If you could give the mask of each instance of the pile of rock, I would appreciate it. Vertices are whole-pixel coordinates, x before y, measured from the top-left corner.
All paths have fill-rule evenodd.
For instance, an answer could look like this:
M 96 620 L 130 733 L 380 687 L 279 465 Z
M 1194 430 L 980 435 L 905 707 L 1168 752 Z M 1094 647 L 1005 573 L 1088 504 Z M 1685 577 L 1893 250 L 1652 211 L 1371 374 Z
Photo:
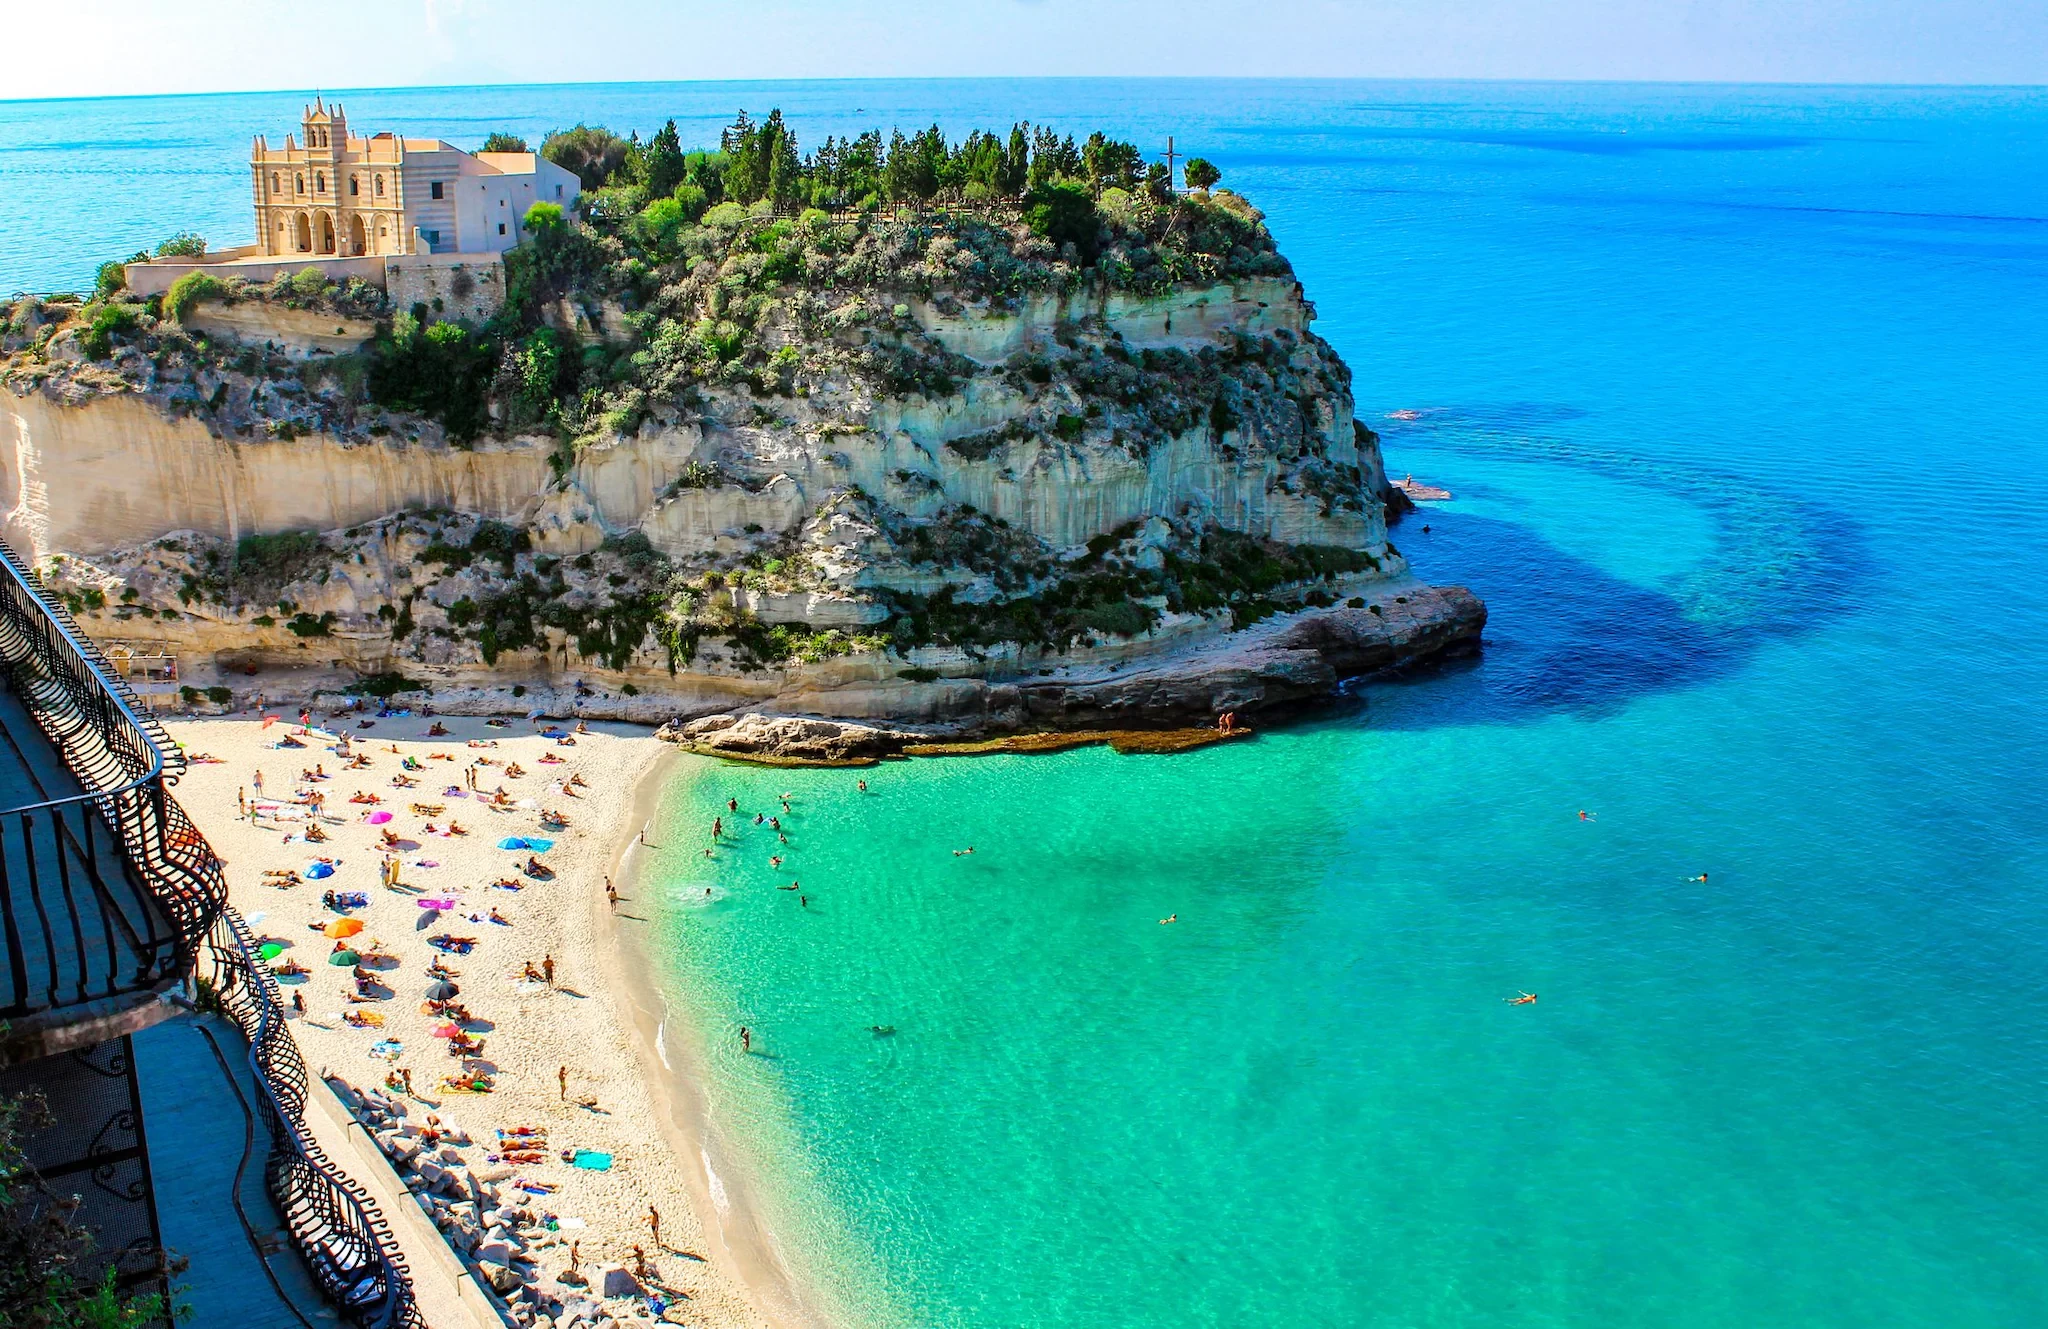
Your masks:
M 485 1151 L 449 1114 L 424 1110 L 402 1098 L 373 1088 L 360 1089 L 330 1080 L 340 1098 L 390 1160 L 400 1177 L 458 1256 L 502 1300 L 510 1320 L 529 1329 L 629 1329 L 659 1322 L 686 1323 L 682 1310 L 645 1288 L 628 1268 L 591 1263 L 588 1273 L 569 1269 L 570 1237 L 554 1224 L 553 1215 L 531 1205 L 523 1193 L 503 1188 L 514 1176 L 514 1168 L 490 1162 Z M 557 1267 L 552 1281 L 543 1262 Z

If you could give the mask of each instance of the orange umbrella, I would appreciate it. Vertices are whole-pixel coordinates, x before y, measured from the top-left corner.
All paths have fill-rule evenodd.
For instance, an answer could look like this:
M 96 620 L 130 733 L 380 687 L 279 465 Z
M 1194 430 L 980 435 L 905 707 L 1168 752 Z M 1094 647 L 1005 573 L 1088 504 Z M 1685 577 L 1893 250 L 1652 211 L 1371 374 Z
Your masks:
M 363 931 L 365 925 L 361 920 L 346 917 L 337 919 L 327 925 L 323 930 L 324 935 L 331 938 L 343 938 L 355 935 Z

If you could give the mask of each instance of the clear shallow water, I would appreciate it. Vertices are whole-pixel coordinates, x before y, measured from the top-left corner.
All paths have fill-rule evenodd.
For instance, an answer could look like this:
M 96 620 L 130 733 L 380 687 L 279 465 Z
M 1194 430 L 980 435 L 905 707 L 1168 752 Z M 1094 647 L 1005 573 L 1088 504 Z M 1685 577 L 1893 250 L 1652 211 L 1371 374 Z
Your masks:
M 852 1318 L 884 1325 L 1884 1326 L 2035 1324 L 2048 1297 L 2048 1132 L 2038 1111 L 2048 1067 L 2048 827 L 2038 775 L 2048 755 L 2043 420 L 2048 413 L 2048 96 L 2041 92 L 1451 85 L 982 82 L 352 93 L 355 119 L 460 139 L 587 118 L 647 131 L 672 112 L 709 134 L 733 105 L 783 105 L 807 139 L 872 122 L 1105 124 L 1210 156 L 1272 216 L 1390 458 L 1460 495 L 1395 534 L 1425 576 L 1473 585 L 1494 612 L 1482 661 L 1364 690 L 1349 707 L 1249 744 L 1165 760 L 1082 753 L 879 767 L 864 798 L 848 774 L 689 766 L 671 791 L 642 905 L 707 1050 L 714 1124 L 744 1142 L 787 1244 Z M 242 222 L 238 155 L 262 114 L 283 134 L 300 96 L 0 106 L 0 287 L 76 283 L 96 259 L 194 223 L 225 244 Z M 110 142 L 142 118 L 149 142 L 220 144 L 218 224 L 143 191 L 100 213 L 82 199 L 89 153 L 23 144 Z M 773 873 L 761 830 L 706 863 L 702 835 L 727 796 L 761 812 L 794 790 L 789 873 Z

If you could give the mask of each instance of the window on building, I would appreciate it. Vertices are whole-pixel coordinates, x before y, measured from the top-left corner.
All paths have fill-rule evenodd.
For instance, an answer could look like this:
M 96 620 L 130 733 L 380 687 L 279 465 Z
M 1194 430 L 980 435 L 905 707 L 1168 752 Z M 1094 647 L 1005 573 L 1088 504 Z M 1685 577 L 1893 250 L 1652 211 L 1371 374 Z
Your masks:
M 500 236 L 506 235 L 506 225 L 503 223 L 499 223 L 497 227 L 497 231 Z
M 316 172 L 315 181 L 315 192 L 324 194 L 325 190 L 325 183 L 324 172 Z
M 374 179 L 374 191 L 377 196 L 381 197 L 384 193 L 384 179 L 380 173 Z
M 305 193 L 305 183 L 303 175 L 295 175 L 295 193 L 302 195 Z
M 349 192 L 352 197 L 359 195 L 359 177 L 351 175 L 349 182 Z
M 437 181 L 431 183 L 430 188 L 431 198 L 437 200 L 443 199 L 444 195 L 444 191 L 443 182 Z
M 432 230 L 425 230 L 423 233 L 430 246 L 438 246 L 440 242 L 440 233 L 437 228 Z
M 278 173 L 273 172 L 271 176 L 271 190 L 273 193 L 280 192 L 280 177 Z
M 563 197 L 563 186 L 558 183 L 555 187 L 555 191 L 557 198 Z

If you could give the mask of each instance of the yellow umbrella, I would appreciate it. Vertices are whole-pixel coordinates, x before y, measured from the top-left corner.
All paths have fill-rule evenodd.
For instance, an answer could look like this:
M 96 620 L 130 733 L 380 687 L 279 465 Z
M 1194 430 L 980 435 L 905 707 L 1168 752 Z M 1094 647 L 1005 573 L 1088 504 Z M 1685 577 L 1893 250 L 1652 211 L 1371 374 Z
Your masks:
M 332 938 L 343 938 L 355 935 L 363 930 L 365 925 L 361 920 L 350 918 L 340 918 L 328 924 L 323 931 L 326 936 Z

